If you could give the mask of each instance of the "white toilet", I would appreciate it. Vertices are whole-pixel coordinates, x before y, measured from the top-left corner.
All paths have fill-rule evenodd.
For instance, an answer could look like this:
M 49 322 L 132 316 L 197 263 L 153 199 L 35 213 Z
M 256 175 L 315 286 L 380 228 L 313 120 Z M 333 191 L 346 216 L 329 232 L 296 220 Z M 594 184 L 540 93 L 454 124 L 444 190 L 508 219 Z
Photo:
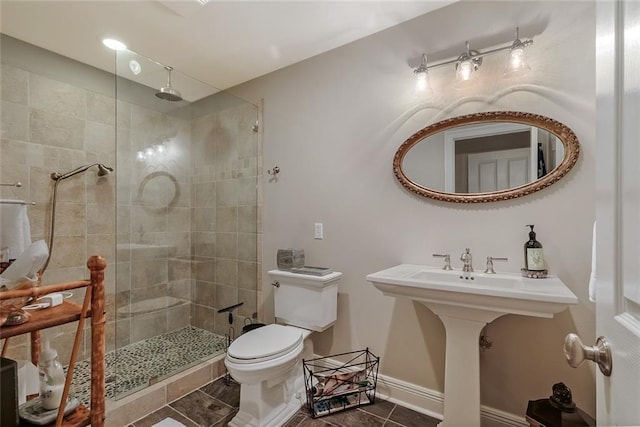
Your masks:
M 239 412 L 228 424 L 232 427 L 277 427 L 283 424 L 299 410 L 305 399 L 302 360 L 314 357 L 312 343 L 309 337 L 312 331 L 323 331 L 335 324 L 337 313 L 337 286 L 342 273 L 335 272 L 322 276 L 305 275 L 279 270 L 270 270 L 269 275 L 274 286 L 275 314 L 277 323 L 252 330 L 240 336 L 232 342 L 227 351 L 225 364 L 232 378 L 239 383 L 241 392 Z

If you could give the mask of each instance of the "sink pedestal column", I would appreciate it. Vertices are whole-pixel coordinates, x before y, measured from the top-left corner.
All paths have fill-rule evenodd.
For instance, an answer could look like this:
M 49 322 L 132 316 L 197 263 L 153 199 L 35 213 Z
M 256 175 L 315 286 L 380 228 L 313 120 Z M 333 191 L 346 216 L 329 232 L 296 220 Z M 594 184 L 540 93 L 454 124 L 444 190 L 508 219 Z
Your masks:
M 455 427 L 480 427 L 480 377 L 479 354 L 479 336 L 485 325 L 505 313 L 495 312 L 450 306 L 422 301 L 422 303 L 439 316 L 444 325 L 446 333 L 444 419 L 440 426 Z

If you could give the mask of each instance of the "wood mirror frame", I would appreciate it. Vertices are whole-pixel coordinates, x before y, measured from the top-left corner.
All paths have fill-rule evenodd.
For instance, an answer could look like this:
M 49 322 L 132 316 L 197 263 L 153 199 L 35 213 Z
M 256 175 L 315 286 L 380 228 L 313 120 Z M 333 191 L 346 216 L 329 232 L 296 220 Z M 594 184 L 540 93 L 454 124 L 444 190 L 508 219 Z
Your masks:
M 580 150 L 578 138 L 572 130 L 565 125 L 553 119 L 536 114 L 511 111 L 498 111 L 494 112 L 476 113 L 447 119 L 428 126 L 411 135 L 399 148 L 396 152 L 393 159 L 393 173 L 404 188 L 418 195 L 441 201 L 459 203 L 480 203 L 493 202 L 517 198 L 539 191 L 555 183 L 568 173 L 577 162 Z M 407 177 L 402 167 L 402 163 L 409 150 L 417 144 L 433 134 L 459 126 L 483 123 L 495 123 L 504 122 L 516 123 L 534 126 L 545 130 L 559 138 L 564 147 L 564 156 L 560 164 L 541 178 L 521 186 L 500 191 L 480 193 L 450 193 L 431 189 L 416 183 Z

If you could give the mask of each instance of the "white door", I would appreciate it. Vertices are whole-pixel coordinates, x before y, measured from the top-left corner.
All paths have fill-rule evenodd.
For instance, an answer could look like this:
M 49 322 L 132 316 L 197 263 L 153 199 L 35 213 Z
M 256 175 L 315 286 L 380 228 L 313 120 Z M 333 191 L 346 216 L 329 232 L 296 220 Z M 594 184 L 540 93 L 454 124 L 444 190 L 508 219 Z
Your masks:
M 468 155 L 468 193 L 490 192 L 508 189 L 520 186 L 529 182 L 530 148 L 522 148 L 478 153 Z
M 612 374 L 608 377 L 596 372 L 597 396 L 597 423 L 602 426 L 640 426 L 640 151 L 640 1 L 598 1 L 596 5 L 597 23 L 596 58 L 597 92 L 597 195 L 596 208 L 597 228 L 596 333 L 610 341 L 612 352 Z

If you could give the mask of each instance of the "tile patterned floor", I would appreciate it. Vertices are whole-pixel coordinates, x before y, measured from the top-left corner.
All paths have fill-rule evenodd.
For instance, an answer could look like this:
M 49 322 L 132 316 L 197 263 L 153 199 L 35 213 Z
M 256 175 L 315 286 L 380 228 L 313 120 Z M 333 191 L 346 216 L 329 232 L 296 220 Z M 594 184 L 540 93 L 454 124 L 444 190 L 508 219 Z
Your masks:
M 106 381 L 105 394 L 108 399 L 120 398 L 146 387 L 153 381 L 161 379 L 222 353 L 225 349 L 226 341 L 224 337 L 212 333 L 192 326 L 188 326 L 183 328 L 134 343 L 106 353 L 105 358 L 105 373 Z M 84 360 L 75 365 L 73 377 L 73 393 L 83 404 L 88 405 L 90 400 L 91 372 L 91 360 Z
M 150 427 L 168 417 L 172 418 L 188 427 L 221 427 L 226 426 L 236 413 L 239 405 L 240 386 L 236 382 L 226 387 L 223 377 L 194 391 L 151 414 L 133 423 L 128 427 Z M 302 408 L 282 427 L 426 427 L 436 427 L 439 420 L 378 398 L 375 404 L 349 409 L 342 412 L 314 419 L 310 415 L 306 408 Z

